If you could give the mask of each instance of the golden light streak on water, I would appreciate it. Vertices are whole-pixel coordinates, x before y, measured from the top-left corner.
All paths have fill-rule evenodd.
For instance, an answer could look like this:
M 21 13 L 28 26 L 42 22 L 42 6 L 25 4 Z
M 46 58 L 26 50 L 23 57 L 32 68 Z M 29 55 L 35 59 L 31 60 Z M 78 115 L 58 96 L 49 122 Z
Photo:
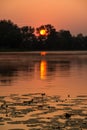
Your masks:
M 47 69 L 47 62 L 44 60 L 42 60 L 40 64 L 40 77 L 42 80 L 46 79 Z

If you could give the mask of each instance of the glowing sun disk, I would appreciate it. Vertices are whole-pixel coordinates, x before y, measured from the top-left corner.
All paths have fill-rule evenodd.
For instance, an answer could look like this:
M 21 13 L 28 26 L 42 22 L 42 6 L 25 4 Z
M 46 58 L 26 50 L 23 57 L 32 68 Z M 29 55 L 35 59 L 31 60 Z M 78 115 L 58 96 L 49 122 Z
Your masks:
M 44 35 L 42 36 L 46 35 L 46 31 L 47 30 L 44 29 L 40 30 L 40 35 Z

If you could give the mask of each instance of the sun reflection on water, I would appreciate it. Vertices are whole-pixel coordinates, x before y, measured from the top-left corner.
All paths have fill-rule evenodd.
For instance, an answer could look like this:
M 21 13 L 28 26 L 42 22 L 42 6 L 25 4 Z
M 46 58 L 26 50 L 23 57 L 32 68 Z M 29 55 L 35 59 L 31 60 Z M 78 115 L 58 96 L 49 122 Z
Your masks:
M 40 64 L 40 77 L 42 80 L 46 79 L 47 69 L 47 62 L 44 60 L 42 60 Z
M 41 56 L 44 56 L 48 53 L 46 52 L 42 51 L 41 54 Z

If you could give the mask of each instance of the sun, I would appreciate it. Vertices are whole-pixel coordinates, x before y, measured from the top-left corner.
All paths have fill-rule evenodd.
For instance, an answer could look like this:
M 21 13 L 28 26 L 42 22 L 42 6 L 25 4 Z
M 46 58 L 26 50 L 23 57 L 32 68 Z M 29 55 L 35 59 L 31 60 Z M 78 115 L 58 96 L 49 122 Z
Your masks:
M 40 31 L 40 35 L 44 36 L 45 34 L 46 36 L 46 30 L 45 29 L 41 29 Z

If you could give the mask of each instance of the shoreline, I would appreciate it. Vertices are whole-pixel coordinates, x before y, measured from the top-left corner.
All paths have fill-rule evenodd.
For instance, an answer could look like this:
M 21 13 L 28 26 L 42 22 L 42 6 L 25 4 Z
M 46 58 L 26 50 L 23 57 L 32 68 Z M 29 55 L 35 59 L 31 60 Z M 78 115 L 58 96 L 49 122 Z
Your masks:
M 0 52 L 0 54 L 3 54 L 1 55 L 6 54 L 14 54 L 12 55 L 19 54 L 34 54 L 32 55 L 36 54 L 40 54 L 41 55 L 41 53 L 45 53 L 46 54 L 41 56 L 49 55 L 56 55 L 54 54 L 63 55 L 87 55 L 87 51 L 82 51 L 78 50 L 76 51 L 4 51 Z

